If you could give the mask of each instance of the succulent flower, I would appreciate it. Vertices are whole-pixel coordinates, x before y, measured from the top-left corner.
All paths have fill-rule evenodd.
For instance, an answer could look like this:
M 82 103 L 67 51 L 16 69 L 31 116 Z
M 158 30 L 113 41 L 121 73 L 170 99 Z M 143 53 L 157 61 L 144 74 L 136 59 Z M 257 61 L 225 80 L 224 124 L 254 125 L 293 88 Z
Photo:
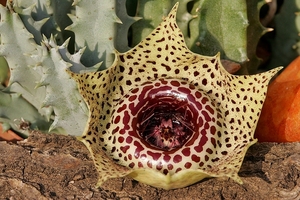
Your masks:
M 176 12 L 178 4 L 176 4 L 170 13 L 154 31 L 134 48 L 124 53 L 116 52 L 114 64 L 104 71 L 77 74 L 70 72 L 71 76 L 78 82 L 79 89 L 89 108 L 89 119 L 84 134 L 80 139 L 88 148 L 92 155 L 99 174 L 98 186 L 109 178 L 120 177 L 127 175 L 141 182 L 157 187 L 168 189 L 184 187 L 207 177 L 216 177 L 227 176 L 238 182 L 243 183 L 237 175 L 247 149 L 256 142 L 253 135 L 265 96 L 269 80 L 281 68 L 277 68 L 261 74 L 238 76 L 229 74 L 222 66 L 219 55 L 208 57 L 193 53 L 187 48 L 182 34 L 176 23 Z

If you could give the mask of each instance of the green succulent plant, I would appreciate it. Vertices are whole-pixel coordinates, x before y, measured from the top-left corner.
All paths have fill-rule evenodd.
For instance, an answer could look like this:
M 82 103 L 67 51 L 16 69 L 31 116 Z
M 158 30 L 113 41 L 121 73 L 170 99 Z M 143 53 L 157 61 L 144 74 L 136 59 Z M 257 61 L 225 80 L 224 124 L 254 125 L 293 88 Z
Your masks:
M 299 39 L 300 25 L 300 0 L 293 0 L 287 1 L 287 0 L 283 2 L 278 13 L 274 18 L 274 22 L 275 30 L 270 40 L 272 56 L 268 65 L 269 69 L 273 68 L 279 65 L 286 66 L 291 62 L 298 56 L 300 55 L 300 43 Z

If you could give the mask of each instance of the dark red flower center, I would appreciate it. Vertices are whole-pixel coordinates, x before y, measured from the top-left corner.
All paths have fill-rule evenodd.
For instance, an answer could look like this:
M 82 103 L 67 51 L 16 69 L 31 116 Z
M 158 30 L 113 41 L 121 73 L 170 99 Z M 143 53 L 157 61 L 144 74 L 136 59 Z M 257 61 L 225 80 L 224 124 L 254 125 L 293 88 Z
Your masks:
M 146 98 L 147 104 L 146 109 L 141 111 L 138 115 L 138 134 L 147 142 L 152 146 L 167 151 L 171 150 L 175 148 L 179 148 L 186 143 L 186 142 L 192 135 L 194 131 L 194 127 L 192 118 L 192 114 L 186 99 L 181 97 L 175 93 L 169 93 L 165 93 Z

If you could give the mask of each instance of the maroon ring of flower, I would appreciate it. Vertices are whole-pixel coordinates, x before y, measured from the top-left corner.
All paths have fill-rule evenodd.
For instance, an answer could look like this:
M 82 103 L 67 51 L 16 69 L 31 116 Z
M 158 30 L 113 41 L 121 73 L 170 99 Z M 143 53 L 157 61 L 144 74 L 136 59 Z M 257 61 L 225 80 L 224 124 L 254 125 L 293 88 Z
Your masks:
M 153 82 L 147 82 L 133 89 L 119 102 L 114 111 L 111 123 L 112 126 L 120 124 L 120 120 L 123 120 L 123 127 L 117 126 L 113 128 L 114 146 L 112 150 L 113 158 L 119 160 L 120 164 L 133 168 L 141 168 L 146 166 L 160 170 L 165 174 L 171 173 L 175 173 L 184 169 L 197 169 L 204 165 L 205 160 L 201 161 L 199 156 L 197 155 L 203 151 L 203 147 L 211 138 L 216 132 L 215 124 L 217 119 L 218 113 L 210 97 L 203 92 L 198 90 L 195 86 L 183 80 L 169 79 L 160 79 Z

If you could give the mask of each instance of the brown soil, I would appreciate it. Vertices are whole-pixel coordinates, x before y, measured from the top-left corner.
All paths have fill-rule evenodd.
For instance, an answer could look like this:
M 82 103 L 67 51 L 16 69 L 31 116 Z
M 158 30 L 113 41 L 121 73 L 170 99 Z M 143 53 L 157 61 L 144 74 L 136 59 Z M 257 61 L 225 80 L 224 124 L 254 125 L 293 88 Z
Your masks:
M 12 143 L 0 142 L 0 199 L 28 199 L 32 200 L 37 199 L 104 199 L 139 200 L 174 199 L 178 200 L 189 199 L 204 199 L 224 200 L 243 199 L 247 200 L 272 199 L 300 199 L 300 143 L 287 143 L 283 144 L 269 143 L 256 144 L 249 149 L 240 172 L 244 184 L 240 185 L 229 179 L 215 178 L 207 179 L 196 184 L 182 189 L 170 190 L 168 191 L 151 187 L 128 178 L 113 179 L 106 182 L 102 188 L 94 188 L 97 178 L 97 173 L 87 150 L 84 145 L 73 137 L 69 136 L 53 135 L 34 133 L 25 142 Z

